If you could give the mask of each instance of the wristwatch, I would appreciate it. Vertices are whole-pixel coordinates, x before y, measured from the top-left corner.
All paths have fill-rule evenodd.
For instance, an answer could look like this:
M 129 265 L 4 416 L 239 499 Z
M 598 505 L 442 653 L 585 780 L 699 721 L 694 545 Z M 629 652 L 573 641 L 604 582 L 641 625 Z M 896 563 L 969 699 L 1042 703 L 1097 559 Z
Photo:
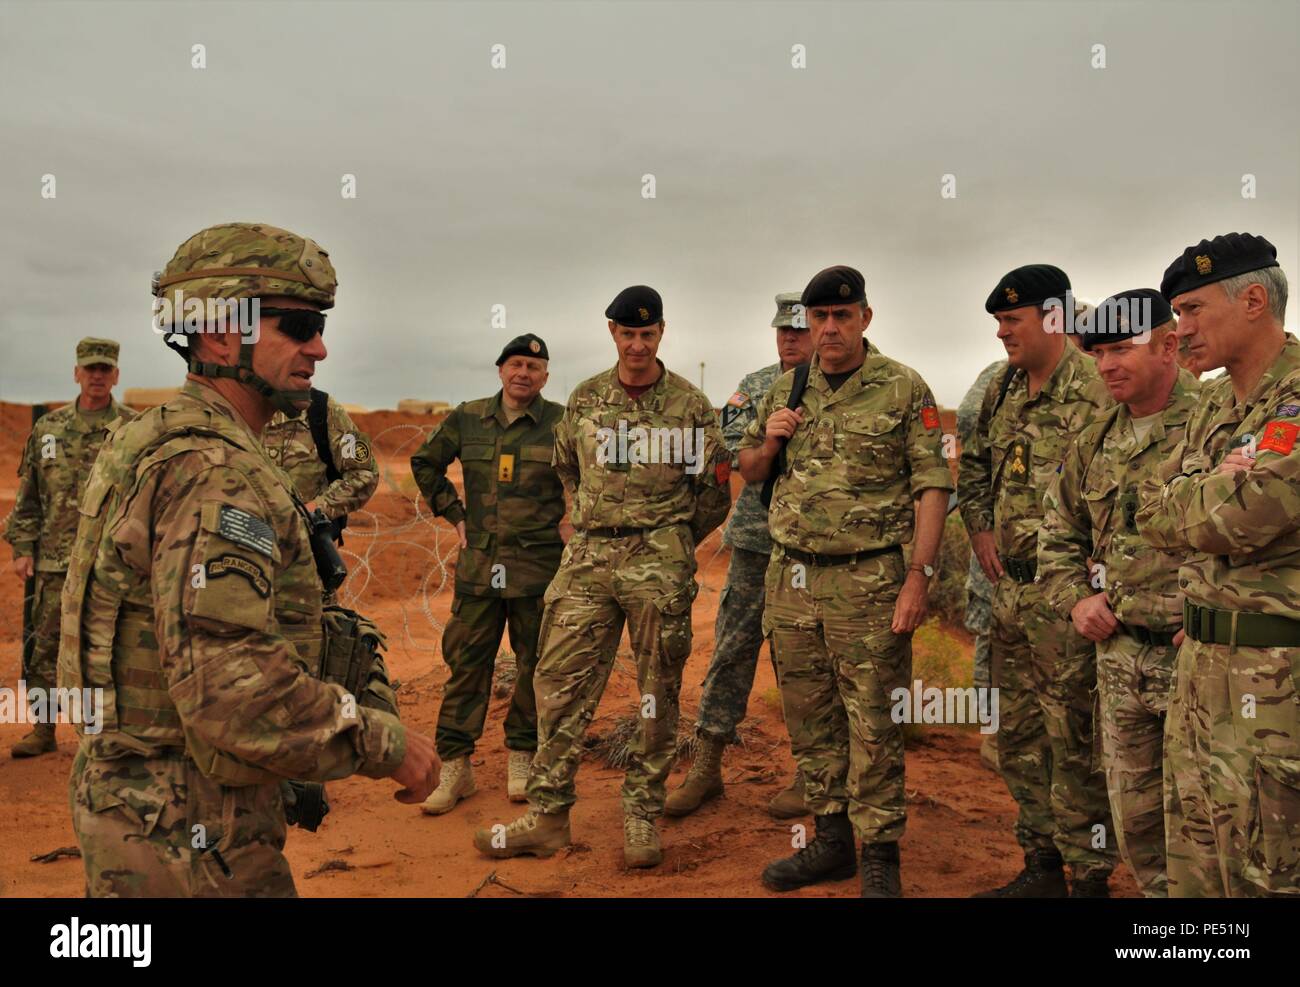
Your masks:
M 928 579 L 933 577 L 935 573 L 933 566 L 929 564 L 922 564 L 914 563 L 909 566 L 909 571 L 920 571 Z

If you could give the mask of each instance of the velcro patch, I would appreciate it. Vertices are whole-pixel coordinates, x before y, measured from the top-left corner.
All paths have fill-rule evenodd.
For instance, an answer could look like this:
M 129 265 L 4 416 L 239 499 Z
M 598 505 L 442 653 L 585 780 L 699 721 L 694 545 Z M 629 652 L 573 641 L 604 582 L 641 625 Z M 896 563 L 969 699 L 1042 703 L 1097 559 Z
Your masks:
M 1275 413 L 1280 418 L 1285 418 L 1300 417 L 1300 405 L 1292 404 L 1284 404 L 1279 406 Z
M 748 402 L 749 398 L 747 395 L 742 392 L 736 391 L 728 400 L 727 404 L 736 407 L 742 407 Z
M 724 460 L 715 465 L 715 477 L 716 481 L 719 486 L 726 486 L 729 482 L 731 474 L 731 464 L 729 460 Z
M 243 510 L 227 505 L 220 505 L 218 517 L 218 534 L 229 541 L 244 546 L 269 558 L 274 557 L 275 537 L 272 527 L 261 519 Z
M 1257 445 L 1257 451 L 1272 451 L 1284 455 L 1290 454 L 1294 447 L 1300 430 L 1300 425 L 1278 421 L 1270 421 L 1263 427 L 1264 437 Z
M 206 578 L 213 579 L 232 574 L 237 574 L 248 580 L 256 592 L 264 599 L 270 595 L 270 582 L 265 572 L 256 563 L 242 557 L 230 554 L 224 554 L 205 563 Z
M 924 427 L 930 430 L 940 428 L 940 417 L 937 409 L 931 406 L 926 406 L 921 409 L 921 420 Z

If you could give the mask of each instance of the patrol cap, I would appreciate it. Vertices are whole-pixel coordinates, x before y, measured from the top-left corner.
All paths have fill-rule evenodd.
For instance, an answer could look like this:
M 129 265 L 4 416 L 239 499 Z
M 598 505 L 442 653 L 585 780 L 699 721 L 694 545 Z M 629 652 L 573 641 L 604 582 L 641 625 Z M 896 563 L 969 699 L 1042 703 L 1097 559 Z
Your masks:
M 622 289 L 606 309 L 605 317 L 619 324 L 633 328 L 639 328 L 656 324 L 662 319 L 663 309 L 661 296 L 655 289 L 644 285 L 637 285 Z
M 782 292 L 775 296 L 777 311 L 771 323 L 773 328 L 788 327 L 793 327 L 794 307 L 801 304 L 801 292 Z
M 118 367 L 118 358 L 120 350 L 120 344 L 114 340 L 92 337 L 85 337 L 77 343 L 76 352 L 77 366 L 87 366 L 97 364 L 107 364 L 114 367 Z
M 1047 264 L 1032 264 L 1017 268 L 1004 275 L 987 299 L 985 306 L 987 312 L 992 313 L 1032 305 L 1040 305 L 1049 299 L 1059 299 L 1064 303 L 1065 293 L 1072 288 L 1068 277 L 1060 268 Z
M 1190 246 L 1167 268 L 1161 283 L 1160 292 L 1168 300 L 1202 286 L 1256 270 L 1279 266 L 1276 256 L 1276 248 L 1265 238 L 1247 233 L 1234 232 Z
M 1081 335 L 1080 342 L 1083 350 L 1091 350 L 1094 346 L 1139 336 L 1170 321 L 1173 316 L 1168 302 L 1155 289 L 1143 288 L 1123 291 L 1109 297 L 1099 304 L 1089 317 L 1086 330 Z
M 544 360 L 549 360 L 549 354 L 545 342 L 537 335 L 530 333 L 526 333 L 512 339 L 505 347 L 496 361 L 498 367 L 512 356 L 519 355 Z
M 866 301 L 864 277 L 858 270 L 847 266 L 840 265 L 827 268 L 814 275 L 803 291 L 800 300 L 805 307 L 824 306 Z

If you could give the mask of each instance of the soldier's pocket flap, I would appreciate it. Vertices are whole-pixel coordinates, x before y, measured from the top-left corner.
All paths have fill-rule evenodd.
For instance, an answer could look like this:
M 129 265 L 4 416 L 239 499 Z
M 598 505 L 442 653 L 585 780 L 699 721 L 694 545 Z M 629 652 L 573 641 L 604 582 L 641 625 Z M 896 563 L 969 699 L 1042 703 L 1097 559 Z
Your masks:
M 488 461 L 494 458 L 495 452 L 495 446 L 487 444 L 468 444 L 462 446 L 458 457 L 463 461 Z
M 678 616 L 689 613 L 693 601 L 698 591 L 698 584 L 692 579 L 674 593 L 656 599 L 655 604 L 660 613 L 666 616 Z
M 534 548 L 563 547 L 563 543 L 557 530 L 552 530 L 519 533 L 517 537 L 519 544 L 525 548 Z
M 1249 844 L 1244 876 L 1269 891 L 1294 893 L 1297 873 L 1300 868 L 1300 759 L 1261 755 L 1256 758 L 1256 788 L 1253 818 L 1250 825 Z
M 1257 757 L 1257 763 L 1261 772 L 1287 788 L 1296 789 L 1297 804 L 1300 804 L 1300 758 L 1288 758 L 1261 755 Z M 1300 825 L 1300 818 L 1293 823 Z
M 147 788 L 115 786 L 106 779 L 102 771 L 88 769 L 92 775 L 85 780 L 85 797 L 87 808 L 91 813 L 98 814 L 116 809 L 135 824 L 141 836 L 147 836 L 152 832 L 166 804 L 166 796 L 160 791 L 153 791 Z M 122 794 L 118 794 L 115 788 L 119 788 Z
M 1089 485 L 1081 491 L 1083 498 L 1089 501 L 1100 501 L 1110 499 L 1114 497 L 1119 486 L 1118 477 L 1106 471 L 1101 477 L 1089 478 Z
M 549 465 L 552 461 L 553 457 L 553 451 L 552 447 L 544 445 L 523 445 L 520 451 L 520 457 L 522 461 L 545 463 Z
M 873 435 L 884 435 L 893 431 L 902 423 L 903 411 L 899 410 L 891 410 L 874 414 L 847 415 L 843 424 L 845 430 L 856 434 Z
M 489 532 L 473 531 L 466 531 L 466 541 L 469 548 L 483 550 L 490 548 L 492 540 L 492 536 Z

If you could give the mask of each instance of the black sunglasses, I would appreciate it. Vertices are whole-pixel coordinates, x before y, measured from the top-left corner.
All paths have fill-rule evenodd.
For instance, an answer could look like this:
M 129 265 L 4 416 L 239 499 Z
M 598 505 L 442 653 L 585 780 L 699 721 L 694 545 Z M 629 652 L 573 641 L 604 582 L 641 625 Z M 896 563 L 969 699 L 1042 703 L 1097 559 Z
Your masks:
M 326 313 L 308 309 L 264 307 L 259 307 L 260 316 L 279 316 L 278 330 L 298 342 L 303 343 L 309 342 L 318 334 L 323 335 L 325 325 Z

